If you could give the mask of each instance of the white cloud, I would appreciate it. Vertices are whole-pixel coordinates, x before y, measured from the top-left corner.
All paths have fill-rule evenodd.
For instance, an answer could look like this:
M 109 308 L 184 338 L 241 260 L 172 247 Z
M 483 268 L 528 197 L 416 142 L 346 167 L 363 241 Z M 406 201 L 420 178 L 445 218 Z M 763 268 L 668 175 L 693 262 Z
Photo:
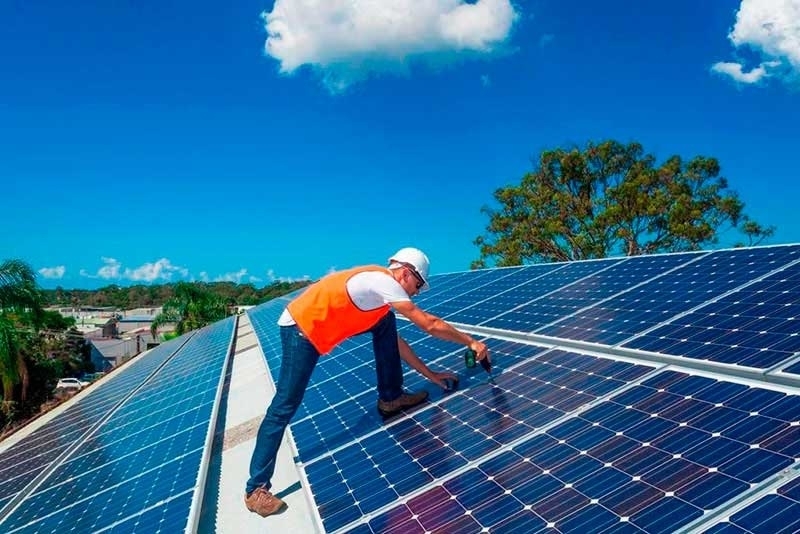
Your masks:
M 163 258 L 153 263 L 146 263 L 139 267 L 134 269 L 125 269 L 124 277 L 130 280 L 135 281 L 152 282 L 156 280 L 161 280 L 168 281 L 172 279 L 173 274 L 177 273 L 180 277 L 185 278 L 189 276 L 189 270 L 183 267 L 172 265 L 169 259 Z
M 63 278 L 66 270 L 65 266 L 57 266 L 53 267 L 47 267 L 39 269 L 37 272 L 47 279 L 59 279 Z
M 206 271 L 201 271 L 197 277 L 193 276 L 187 268 L 175 265 L 167 258 L 162 258 L 154 262 L 145 263 L 135 268 L 128 268 L 115 258 L 102 257 L 103 266 L 93 273 L 81 268 L 80 275 L 88 278 L 112 281 L 148 282 L 169 283 L 178 280 L 206 282 L 232 282 L 237 284 L 246 283 L 257 284 L 263 282 L 263 278 L 254 274 L 250 274 L 246 268 L 216 276 L 212 276 Z M 311 277 L 306 275 L 302 277 L 278 277 L 273 270 L 268 270 L 267 275 L 268 282 L 290 282 L 307 280 Z M 55 267 L 48 270 L 52 274 L 58 274 L 59 279 L 64 273 L 64 267 Z M 45 269 L 40 269 L 40 273 L 44 274 Z M 56 268 L 62 270 L 57 272 Z
M 146 263 L 134 269 L 128 268 L 123 268 L 122 263 L 113 258 L 105 257 L 101 257 L 104 264 L 94 275 L 82 268 L 80 271 L 81 276 L 92 278 L 100 278 L 106 280 L 120 280 L 122 279 L 139 282 L 152 282 L 158 280 L 167 281 L 171 281 L 174 275 L 176 274 L 183 278 L 187 278 L 190 272 L 186 268 L 174 265 L 168 259 L 164 258 L 158 260 L 152 263 Z
M 293 282 L 309 280 L 311 278 L 307 275 L 300 277 L 293 277 L 277 276 L 273 269 L 267 269 L 266 274 L 267 279 L 270 283 L 279 282 Z
M 280 71 L 289 74 L 306 64 L 318 71 L 330 92 L 339 92 L 373 74 L 407 72 L 409 61 L 423 61 L 433 65 L 440 65 L 459 60 L 463 54 L 490 56 L 501 51 L 518 16 L 510 0 L 480 0 L 470 3 L 459 0 L 343 0 L 276 0 L 272 11 L 263 13 L 268 36 L 265 46 L 265 52 L 280 62 Z
M 121 263 L 117 260 L 113 258 L 106 257 L 102 257 L 101 259 L 105 265 L 99 269 L 97 273 L 97 277 L 105 279 L 116 279 L 120 277 Z
M 242 279 L 244 279 L 247 275 L 247 269 L 243 268 L 236 272 L 228 273 L 219 276 L 215 278 L 214 282 L 233 282 L 237 284 L 241 283 Z
M 800 0 L 742 0 L 736 18 L 736 22 L 728 37 L 736 48 L 747 47 L 761 56 L 763 60 L 759 65 L 748 72 L 742 62 L 718 62 L 712 67 L 712 71 L 726 74 L 740 83 L 755 83 L 767 77 L 777 77 L 789 82 L 800 79 Z
M 741 83 L 750 84 L 760 81 L 766 74 L 766 70 L 763 65 L 760 66 L 753 69 L 748 72 L 744 72 L 741 64 L 733 62 L 717 62 L 711 68 L 711 70 L 718 73 L 728 75 L 736 81 Z

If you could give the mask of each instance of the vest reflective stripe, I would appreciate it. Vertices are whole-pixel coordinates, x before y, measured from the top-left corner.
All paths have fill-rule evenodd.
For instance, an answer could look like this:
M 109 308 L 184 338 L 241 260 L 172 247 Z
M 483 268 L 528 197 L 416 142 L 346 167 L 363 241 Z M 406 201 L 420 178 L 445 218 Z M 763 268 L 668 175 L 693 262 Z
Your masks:
M 320 354 L 327 354 L 337 345 L 347 338 L 367 331 L 389 312 L 390 306 L 386 304 L 373 310 L 363 311 L 355 305 L 346 290 L 346 282 L 354 275 L 362 272 L 375 271 L 390 273 L 389 269 L 378 266 L 363 266 L 329 274 L 313 284 L 287 306 L 288 310 L 298 327 L 314 346 Z

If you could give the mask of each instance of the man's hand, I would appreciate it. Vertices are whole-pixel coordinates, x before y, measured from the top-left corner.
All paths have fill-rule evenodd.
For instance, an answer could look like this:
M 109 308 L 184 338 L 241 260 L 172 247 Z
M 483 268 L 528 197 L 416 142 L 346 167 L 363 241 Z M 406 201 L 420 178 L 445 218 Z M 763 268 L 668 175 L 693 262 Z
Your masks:
M 458 378 L 456 374 L 449 372 L 432 372 L 432 376 L 429 377 L 429 380 L 446 390 L 450 390 L 449 384 L 447 382 L 448 380 L 456 383 L 458 382 Z
M 476 361 L 480 361 L 486 358 L 491 364 L 491 359 L 487 346 L 483 343 L 479 341 L 474 341 L 469 344 L 469 348 L 476 352 Z

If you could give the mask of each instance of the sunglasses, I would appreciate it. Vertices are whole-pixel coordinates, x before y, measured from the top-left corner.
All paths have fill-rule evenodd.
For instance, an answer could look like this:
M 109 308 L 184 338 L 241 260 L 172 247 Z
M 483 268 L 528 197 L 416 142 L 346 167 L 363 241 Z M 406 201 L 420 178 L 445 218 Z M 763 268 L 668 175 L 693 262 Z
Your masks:
M 425 284 L 425 282 L 421 275 L 418 273 L 414 267 L 408 264 L 403 264 L 411 273 L 417 281 L 416 285 L 416 289 L 419 291 Z

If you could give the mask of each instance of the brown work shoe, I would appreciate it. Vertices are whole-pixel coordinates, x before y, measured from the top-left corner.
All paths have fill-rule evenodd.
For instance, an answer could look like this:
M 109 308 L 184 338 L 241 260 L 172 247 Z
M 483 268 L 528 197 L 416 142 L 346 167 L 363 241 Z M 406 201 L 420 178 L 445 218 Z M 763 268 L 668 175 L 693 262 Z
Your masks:
M 425 401 L 428 397 L 428 391 L 424 390 L 414 393 L 403 393 L 397 398 L 391 401 L 378 400 L 378 411 L 384 416 L 390 416 L 400 412 L 402 410 L 419 404 Z
M 285 507 L 284 501 L 274 495 L 264 487 L 258 487 L 248 495 L 245 495 L 245 503 L 248 510 L 254 512 L 263 517 L 266 517 L 275 513 Z

